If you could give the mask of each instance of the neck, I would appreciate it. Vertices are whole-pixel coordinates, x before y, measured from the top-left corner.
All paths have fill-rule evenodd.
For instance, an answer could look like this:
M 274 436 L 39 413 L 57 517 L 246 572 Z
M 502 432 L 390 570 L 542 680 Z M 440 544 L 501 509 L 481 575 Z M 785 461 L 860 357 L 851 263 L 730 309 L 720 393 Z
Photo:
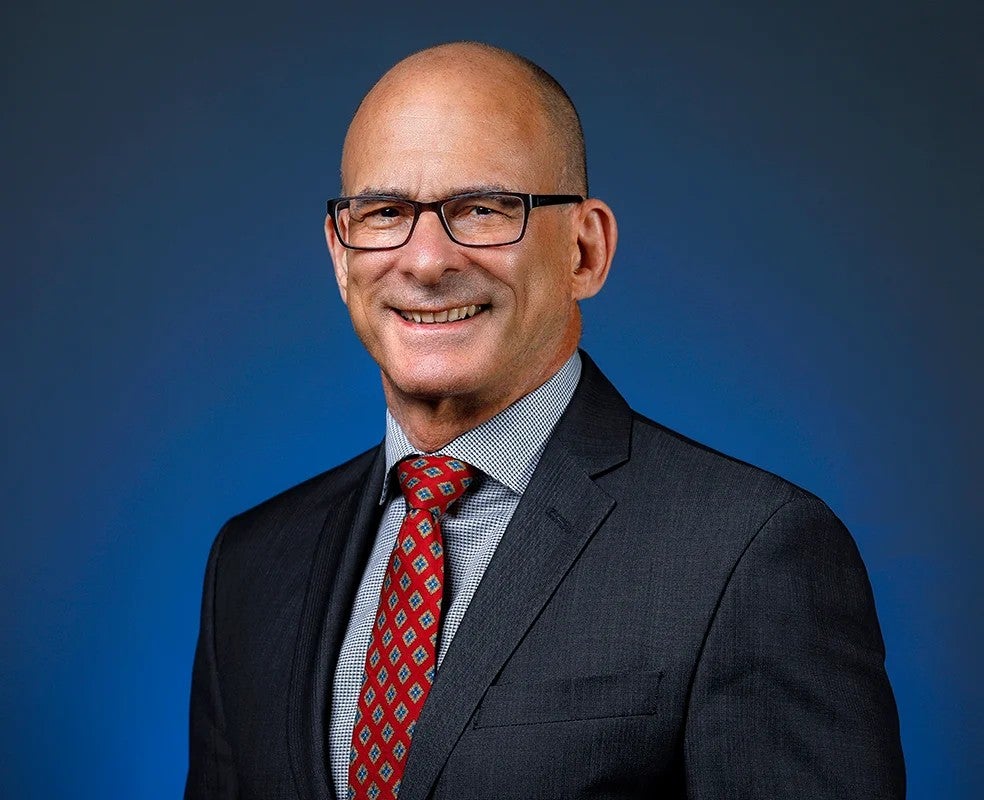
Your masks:
M 422 453 L 432 453 L 467 432 L 486 422 L 516 401 L 543 385 L 557 372 L 571 354 L 555 363 L 549 364 L 528 383 L 515 387 L 511 392 L 493 397 L 476 397 L 459 395 L 447 397 L 423 397 L 406 394 L 395 386 L 383 374 L 383 388 L 388 409 L 414 447 Z
M 388 387 L 384 380 L 384 388 L 388 409 L 414 447 L 424 453 L 434 452 L 453 440 L 490 419 L 521 396 L 503 398 L 493 404 L 469 402 L 461 398 L 442 398 L 429 400 L 404 396 Z

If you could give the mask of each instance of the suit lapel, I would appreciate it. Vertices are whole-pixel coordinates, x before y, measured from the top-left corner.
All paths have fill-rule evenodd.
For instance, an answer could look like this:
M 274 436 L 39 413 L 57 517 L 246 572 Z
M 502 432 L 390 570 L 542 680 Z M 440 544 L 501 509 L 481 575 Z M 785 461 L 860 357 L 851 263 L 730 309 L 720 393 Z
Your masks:
M 288 723 L 288 747 L 294 780 L 299 796 L 305 800 L 336 799 L 330 775 L 326 750 L 327 732 L 325 724 L 329 691 L 342 639 L 346 630 L 352 603 L 378 526 L 379 500 L 385 465 L 384 451 L 380 446 L 366 468 L 358 469 L 323 502 L 323 525 L 310 572 L 295 649 L 289 694 Z
M 417 723 L 400 791 L 400 800 L 422 800 L 429 794 L 452 750 L 484 694 L 615 503 L 594 481 L 594 477 L 628 459 L 631 413 L 626 403 L 583 352 L 583 370 L 579 387 L 556 429 L 457 631 Z

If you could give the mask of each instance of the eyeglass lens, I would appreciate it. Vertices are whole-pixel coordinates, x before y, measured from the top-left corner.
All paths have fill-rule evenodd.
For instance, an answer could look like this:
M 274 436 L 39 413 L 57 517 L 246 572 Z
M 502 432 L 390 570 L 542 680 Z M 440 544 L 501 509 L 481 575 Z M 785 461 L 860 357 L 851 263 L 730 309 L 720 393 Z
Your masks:
M 525 207 L 521 197 L 505 194 L 488 193 L 449 199 L 441 207 L 441 213 L 454 239 L 464 245 L 493 245 L 510 243 L 521 236 L 525 220 Z M 400 246 L 408 240 L 413 226 L 415 211 L 413 203 L 383 198 L 353 198 L 347 205 L 338 209 L 338 222 L 342 239 L 347 245 L 363 248 L 384 248 Z

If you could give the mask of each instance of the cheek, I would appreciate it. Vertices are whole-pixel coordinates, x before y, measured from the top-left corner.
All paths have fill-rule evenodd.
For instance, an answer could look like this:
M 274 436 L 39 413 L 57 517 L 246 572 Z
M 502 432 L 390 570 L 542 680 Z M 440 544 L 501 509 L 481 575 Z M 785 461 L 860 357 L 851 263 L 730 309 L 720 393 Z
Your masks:
M 519 307 L 541 313 L 545 310 L 556 311 L 566 306 L 572 296 L 573 282 L 572 270 L 568 268 L 569 261 L 568 254 L 556 246 L 551 248 L 542 248 L 530 251 L 504 267 L 505 282 L 511 287 Z
M 367 337 L 376 338 L 373 329 L 375 326 L 372 312 L 372 285 L 365 282 L 365 276 L 358 272 L 354 273 L 350 272 L 346 288 L 342 292 L 353 326 L 364 342 Z
M 368 307 L 377 293 L 381 276 L 385 271 L 369 259 L 349 257 L 345 293 L 348 297 L 349 306 L 359 306 Z M 357 254 L 364 257 L 364 254 Z
M 526 304 L 530 309 L 538 314 L 552 316 L 563 315 L 572 301 L 573 282 L 572 277 L 558 262 L 554 261 L 555 266 L 548 269 L 542 266 L 529 276 L 525 290 L 527 295 Z

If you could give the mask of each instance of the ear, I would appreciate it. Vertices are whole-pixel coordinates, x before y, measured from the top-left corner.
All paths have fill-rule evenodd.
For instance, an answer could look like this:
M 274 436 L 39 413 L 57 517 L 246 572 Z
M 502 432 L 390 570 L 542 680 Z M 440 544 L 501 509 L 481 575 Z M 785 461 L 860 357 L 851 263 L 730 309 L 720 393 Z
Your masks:
M 327 245 L 333 263 L 336 280 L 342 300 L 347 304 L 347 292 L 348 270 L 347 260 L 349 251 L 342 245 L 338 238 L 332 217 L 329 213 L 325 219 L 324 228 Z
M 617 223 L 613 212 L 609 206 L 600 200 L 590 198 L 577 205 L 577 243 L 579 260 L 573 274 L 573 286 L 574 298 L 578 300 L 593 296 L 601 289 L 606 280 L 616 248 L 617 238 Z

